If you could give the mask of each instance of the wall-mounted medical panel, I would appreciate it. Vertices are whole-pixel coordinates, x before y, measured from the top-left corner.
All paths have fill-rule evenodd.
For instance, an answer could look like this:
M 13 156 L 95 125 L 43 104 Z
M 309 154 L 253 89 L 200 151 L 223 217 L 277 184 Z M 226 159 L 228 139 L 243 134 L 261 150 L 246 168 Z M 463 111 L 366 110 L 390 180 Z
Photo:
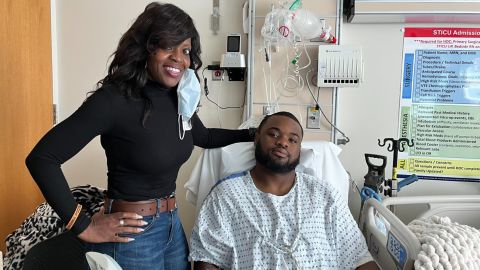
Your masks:
M 322 46 L 319 46 L 318 59 L 318 65 L 317 86 L 322 87 L 358 87 L 363 79 L 363 70 L 362 49 L 358 47 L 339 45 L 326 45 Z

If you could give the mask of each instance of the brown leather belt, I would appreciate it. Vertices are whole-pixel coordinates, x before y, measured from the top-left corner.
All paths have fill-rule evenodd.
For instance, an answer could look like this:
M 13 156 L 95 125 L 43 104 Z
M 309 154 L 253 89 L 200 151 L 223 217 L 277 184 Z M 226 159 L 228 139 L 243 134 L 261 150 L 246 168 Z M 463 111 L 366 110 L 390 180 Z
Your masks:
M 110 213 L 121 212 L 133 212 L 138 214 L 142 216 L 149 216 L 157 214 L 157 200 L 135 201 L 116 200 L 112 200 L 111 206 Z M 167 198 L 157 199 L 160 200 L 158 211 L 160 213 L 173 210 L 177 208 L 175 197 L 171 197 Z M 105 198 L 104 207 L 108 210 L 111 201 L 107 198 Z

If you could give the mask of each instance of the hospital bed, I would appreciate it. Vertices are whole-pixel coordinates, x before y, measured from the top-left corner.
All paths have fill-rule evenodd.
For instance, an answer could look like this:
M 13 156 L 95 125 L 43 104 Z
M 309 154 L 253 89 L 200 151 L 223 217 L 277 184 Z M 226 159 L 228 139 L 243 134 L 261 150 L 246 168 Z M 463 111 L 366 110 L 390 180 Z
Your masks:
M 448 216 L 454 221 L 480 228 L 480 195 L 476 196 L 443 196 L 403 197 L 387 198 L 381 203 L 373 199 L 367 200 L 364 205 L 360 223 L 360 228 L 364 233 L 370 252 L 381 268 L 385 270 L 404 269 L 413 269 L 414 262 L 421 250 L 420 241 L 411 230 L 388 209 L 389 206 L 415 204 L 424 204 L 428 206 L 428 210 L 417 218 L 424 218 L 432 216 Z M 221 148 L 204 150 L 197 162 L 193 170 L 190 178 L 184 186 L 187 190 L 187 200 L 195 205 L 198 213 L 204 199 L 217 181 L 234 173 L 251 169 L 255 163 L 253 142 L 235 144 Z M 332 143 L 324 141 L 304 141 L 302 145 L 300 163 L 295 169 L 315 176 L 321 181 L 327 181 L 343 195 L 346 201 L 348 198 L 349 178 L 338 157 L 341 149 Z M 480 246 L 478 250 L 480 261 Z M 478 241 L 480 245 L 480 232 Z
M 427 219 L 435 216 L 446 217 L 460 224 L 464 224 L 476 228 L 480 228 L 480 195 L 465 195 L 449 196 L 443 195 L 441 196 L 424 196 L 394 197 L 388 198 L 381 202 L 374 199 L 368 199 L 364 204 L 360 226 L 365 236 L 370 252 L 381 268 L 387 270 L 396 269 L 407 270 L 414 269 L 414 264 L 420 253 L 426 246 L 425 240 L 429 239 L 422 237 L 422 243 L 412 230 L 412 225 L 415 221 Z M 419 204 L 428 205 L 427 210 L 421 214 L 412 222 L 407 225 L 405 224 L 389 210 L 389 207 L 401 205 L 417 205 Z M 480 269 L 480 244 L 477 240 L 472 254 L 476 255 L 479 259 L 475 265 L 465 268 L 452 268 L 455 269 Z M 480 233 L 475 229 L 475 237 L 479 237 Z M 417 269 L 422 269 L 417 265 Z M 433 269 L 443 269 L 434 267 Z

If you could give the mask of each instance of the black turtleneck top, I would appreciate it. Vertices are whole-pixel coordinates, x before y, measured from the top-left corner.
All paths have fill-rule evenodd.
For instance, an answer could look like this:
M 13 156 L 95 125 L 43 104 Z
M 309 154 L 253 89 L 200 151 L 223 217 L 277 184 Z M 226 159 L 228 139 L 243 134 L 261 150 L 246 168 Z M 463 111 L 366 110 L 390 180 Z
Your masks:
M 179 169 L 190 156 L 194 145 L 204 148 L 216 148 L 239 142 L 252 141 L 247 130 L 206 129 L 195 113 L 191 120 L 192 129 L 186 131 L 182 141 L 179 135 L 177 96 L 176 91 L 163 88 L 158 84 L 149 80 L 143 92 L 151 99 L 153 105 L 144 127 L 142 122 L 145 101 L 125 97 L 113 87 L 104 86 L 88 97 L 78 110 L 47 133 L 38 143 L 26 159 L 27 166 L 47 201 L 54 209 L 64 222 L 68 222 L 75 211 L 76 204 L 61 169 L 62 164 L 76 154 L 95 137 L 99 135 L 106 154 L 108 171 L 108 186 L 107 193 L 110 198 L 134 201 L 165 197 L 175 191 L 175 183 Z M 89 225 L 90 219 L 82 212 L 71 230 L 78 235 Z

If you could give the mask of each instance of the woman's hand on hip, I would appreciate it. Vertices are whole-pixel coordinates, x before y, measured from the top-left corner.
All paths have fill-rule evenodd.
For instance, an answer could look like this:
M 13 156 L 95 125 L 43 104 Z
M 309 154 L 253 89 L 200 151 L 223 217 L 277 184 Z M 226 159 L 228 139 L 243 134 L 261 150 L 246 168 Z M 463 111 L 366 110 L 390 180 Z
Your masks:
M 143 219 L 143 217 L 133 212 L 118 212 L 110 214 L 105 214 L 102 206 L 99 212 L 95 213 L 92 218 L 92 220 L 88 227 L 81 233 L 77 236 L 82 240 L 86 242 L 92 243 L 115 242 L 129 242 L 134 240 L 134 238 L 126 237 L 122 236 L 122 234 L 130 234 L 143 232 L 143 229 L 139 227 L 147 224 Z

